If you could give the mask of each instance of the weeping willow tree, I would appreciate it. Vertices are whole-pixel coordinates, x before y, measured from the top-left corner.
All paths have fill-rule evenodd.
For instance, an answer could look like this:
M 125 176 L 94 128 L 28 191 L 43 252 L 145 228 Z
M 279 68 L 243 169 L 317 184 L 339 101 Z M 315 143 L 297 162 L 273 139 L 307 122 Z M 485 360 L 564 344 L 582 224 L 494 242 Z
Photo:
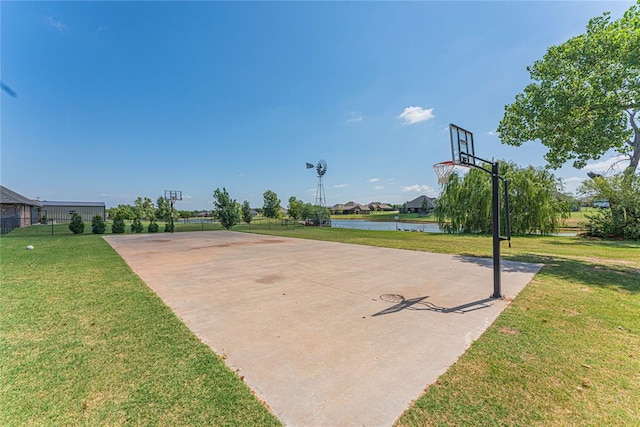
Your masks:
M 509 181 L 509 192 L 511 227 L 512 234 L 521 234 L 538 233 L 545 234 L 554 233 L 569 215 L 571 206 L 570 197 L 562 193 L 558 181 L 552 173 L 545 169 L 532 167 L 520 168 L 513 163 L 500 162 L 500 175 Z M 436 205 L 435 213 L 441 230 L 450 233 L 492 233 L 491 203 L 492 199 L 491 176 L 482 170 L 472 168 L 466 176 L 462 177 L 455 172 L 444 187 L 441 196 Z M 501 190 L 501 225 L 503 229 L 506 222 L 502 186 Z

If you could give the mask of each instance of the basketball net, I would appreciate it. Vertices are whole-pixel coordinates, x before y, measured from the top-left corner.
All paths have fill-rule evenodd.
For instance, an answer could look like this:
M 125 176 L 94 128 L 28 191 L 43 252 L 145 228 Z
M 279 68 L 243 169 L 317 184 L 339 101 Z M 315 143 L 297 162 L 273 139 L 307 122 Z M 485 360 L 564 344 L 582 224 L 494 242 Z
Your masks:
M 439 185 L 443 185 L 448 182 L 451 175 L 454 170 L 455 166 L 454 162 L 450 161 L 445 161 L 433 165 L 434 170 L 436 174 Z

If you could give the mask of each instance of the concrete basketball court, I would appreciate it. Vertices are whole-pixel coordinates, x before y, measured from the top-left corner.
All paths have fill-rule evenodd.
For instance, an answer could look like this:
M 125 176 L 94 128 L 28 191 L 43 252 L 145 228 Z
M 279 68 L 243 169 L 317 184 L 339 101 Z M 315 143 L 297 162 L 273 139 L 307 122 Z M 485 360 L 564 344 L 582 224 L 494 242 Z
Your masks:
M 221 231 L 184 233 L 107 236 L 106 240 L 194 333 L 217 353 L 224 356 L 229 367 L 236 371 L 284 424 L 294 426 L 389 426 L 477 339 L 542 266 L 503 261 L 502 285 L 505 300 L 489 299 L 493 289 L 491 260 L 450 255 Z

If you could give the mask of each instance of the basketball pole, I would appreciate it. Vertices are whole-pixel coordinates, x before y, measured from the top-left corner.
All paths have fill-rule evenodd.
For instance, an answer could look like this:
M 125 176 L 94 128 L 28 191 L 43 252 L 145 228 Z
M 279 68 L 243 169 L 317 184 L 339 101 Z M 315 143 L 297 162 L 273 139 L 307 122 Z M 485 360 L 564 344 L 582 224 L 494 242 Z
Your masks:
M 464 154 L 470 159 L 477 160 L 486 164 L 491 164 L 491 170 L 479 165 L 469 162 L 462 163 L 463 166 L 482 170 L 492 175 L 492 227 L 493 249 L 493 293 L 490 297 L 499 299 L 503 298 L 501 287 L 501 249 L 500 245 L 502 240 L 509 240 L 510 246 L 510 230 L 507 230 L 507 238 L 500 237 L 500 190 L 499 184 L 502 179 L 505 184 L 505 200 L 507 224 L 510 228 L 510 223 L 508 211 L 508 194 L 506 189 L 508 184 L 507 180 L 499 175 L 499 162 L 489 161 L 470 154 Z
M 176 201 L 182 200 L 182 190 L 165 190 L 165 200 L 170 201 L 170 223 L 171 233 L 174 233 L 175 224 L 174 220 L 175 212 L 174 206 Z
M 511 239 L 508 184 L 508 180 L 499 174 L 499 162 L 486 160 L 475 155 L 473 136 L 471 132 L 451 123 L 449 127 L 451 144 L 452 164 L 465 167 L 480 169 L 492 176 L 492 228 L 493 250 L 493 293 L 490 297 L 499 299 L 503 298 L 501 286 L 501 240 L 507 240 L 511 248 Z M 506 237 L 500 237 L 500 180 L 503 180 L 504 191 Z M 442 174 L 437 167 L 449 162 L 444 162 L 433 165 L 440 180 Z M 476 165 L 476 161 L 482 163 Z M 487 166 L 492 165 L 490 170 Z
M 170 200 L 171 218 L 171 233 L 175 232 L 174 231 L 174 203 L 173 196 Z
M 499 171 L 499 166 L 498 162 L 491 162 L 492 166 L 492 218 L 493 246 L 493 278 L 494 286 L 492 298 L 502 298 L 501 285 L 501 250 L 500 245 L 501 241 L 500 234 L 500 217 L 499 213 L 500 209 L 499 180 L 500 180 Z

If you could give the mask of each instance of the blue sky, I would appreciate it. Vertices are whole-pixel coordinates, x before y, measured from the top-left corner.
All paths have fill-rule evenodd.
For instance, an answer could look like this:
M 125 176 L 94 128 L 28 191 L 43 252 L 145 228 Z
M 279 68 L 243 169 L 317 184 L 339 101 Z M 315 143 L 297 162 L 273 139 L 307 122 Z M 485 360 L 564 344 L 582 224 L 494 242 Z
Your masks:
M 543 56 L 547 48 L 584 32 L 588 20 L 609 10 L 616 19 L 635 2 L 86 2 L 1 2 L 1 80 L 18 94 L 14 97 L 1 93 L 1 184 L 26 196 L 46 200 L 103 201 L 108 205 L 131 204 L 138 195 L 155 199 L 167 189 L 182 190 L 184 199 L 177 207 L 184 210 L 211 209 L 213 189 L 226 187 L 232 197 L 260 208 L 264 190 L 275 190 L 285 207 L 290 196 L 314 202 L 317 177 L 304 163 L 325 159 L 329 165 L 324 181 L 327 204 L 378 201 L 399 204 L 423 194 L 437 196 L 439 187 L 431 165 L 451 158 L 447 124 L 454 123 L 474 132 L 477 156 L 511 160 L 520 165 L 544 166 L 545 147 L 534 141 L 517 148 L 501 144 L 495 132 L 506 105 L 530 82 L 526 67 Z M 568 165 L 554 172 L 573 191 L 589 170 L 601 170 L 611 163 L 611 154 L 579 171 Z

